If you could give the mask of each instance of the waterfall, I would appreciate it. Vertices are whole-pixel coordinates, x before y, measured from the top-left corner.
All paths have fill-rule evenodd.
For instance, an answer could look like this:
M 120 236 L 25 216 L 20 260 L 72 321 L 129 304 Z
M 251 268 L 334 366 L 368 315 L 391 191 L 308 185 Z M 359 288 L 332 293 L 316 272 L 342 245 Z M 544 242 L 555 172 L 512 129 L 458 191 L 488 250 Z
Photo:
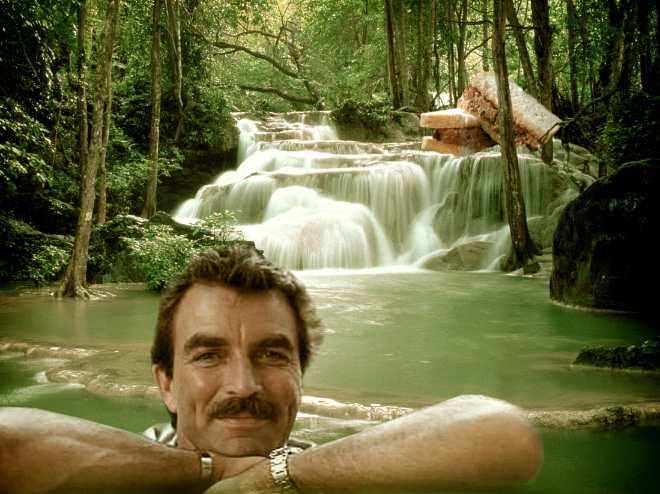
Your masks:
M 332 268 L 357 269 L 418 264 L 427 256 L 476 239 L 498 243 L 506 242 L 508 235 L 501 157 L 498 147 L 465 157 L 438 154 L 404 146 L 378 144 L 339 140 L 326 112 L 301 112 L 282 115 L 271 115 L 263 123 L 238 114 L 238 127 L 241 132 L 237 168 L 219 176 L 214 183 L 203 186 L 194 198 L 184 202 L 174 215 L 179 221 L 192 222 L 219 211 L 233 210 L 246 239 L 251 240 L 275 263 L 297 270 Z M 555 195 L 548 169 L 535 154 L 520 152 L 519 159 L 527 217 L 546 215 Z

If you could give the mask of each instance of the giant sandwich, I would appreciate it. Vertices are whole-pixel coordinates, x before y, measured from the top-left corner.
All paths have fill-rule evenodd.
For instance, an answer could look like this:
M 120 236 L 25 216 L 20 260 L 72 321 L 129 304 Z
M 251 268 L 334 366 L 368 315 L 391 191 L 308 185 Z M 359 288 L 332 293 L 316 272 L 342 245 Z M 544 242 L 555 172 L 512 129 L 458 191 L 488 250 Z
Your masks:
M 562 121 L 547 109 L 510 79 L 509 84 L 512 106 L 511 110 L 515 137 L 515 146 L 525 146 L 534 151 L 550 139 L 559 129 L 558 123 Z M 501 143 L 498 119 L 498 103 L 496 78 L 494 73 L 483 72 L 476 75 L 472 83 L 467 85 L 461 97 L 458 101 L 458 107 L 468 113 L 477 117 L 482 128 L 497 142 Z

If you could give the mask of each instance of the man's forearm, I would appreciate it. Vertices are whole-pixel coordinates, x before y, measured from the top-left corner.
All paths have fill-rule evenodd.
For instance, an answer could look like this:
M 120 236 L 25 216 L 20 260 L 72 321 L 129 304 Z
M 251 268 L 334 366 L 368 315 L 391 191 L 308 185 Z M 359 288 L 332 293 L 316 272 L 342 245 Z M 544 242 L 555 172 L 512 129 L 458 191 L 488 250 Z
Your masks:
M 182 487 L 203 489 L 199 452 L 165 446 L 139 435 L 79 419 L 40 410 L 16 408 L 0 408 L 0 492 L 45 492 L 53 490 L 68 490 L 126 488 L 139 490 L 166 486 L 170 488 Z M 223 459 L 215 455 L 213 481 L 222 478 L 225 466 Z
M 310 492 L 367 488 L 417 488 L 433 490 L 473 490 L 524 484 L 533 478 L 541 466 L 543 454 L 536 433 L 519 410 L 507 403 L 483 397 L 469 396 L 450 400 L 401 418 L 290 457 L 289 462 L 290 476 L 301 491 Z

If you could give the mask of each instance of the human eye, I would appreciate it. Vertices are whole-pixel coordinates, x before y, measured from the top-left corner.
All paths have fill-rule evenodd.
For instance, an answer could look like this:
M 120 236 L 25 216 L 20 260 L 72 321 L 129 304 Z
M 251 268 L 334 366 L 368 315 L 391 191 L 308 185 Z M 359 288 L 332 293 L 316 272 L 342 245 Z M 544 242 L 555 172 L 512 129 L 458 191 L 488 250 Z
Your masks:
M 267 364 L 276 364 L 274 365 L 285 364 L 290 361 L 290 357 L 288 353 L 284 350 L 276 348 L 264 348 L 259 351 L 257 355 L 259 359 L 263 362 Z
M 204 365 L 211 365 L 218 362 L 222 360 L 222 352 L 215 350 L 201 350 L 195 353 L 192 357 L 192 361 Z

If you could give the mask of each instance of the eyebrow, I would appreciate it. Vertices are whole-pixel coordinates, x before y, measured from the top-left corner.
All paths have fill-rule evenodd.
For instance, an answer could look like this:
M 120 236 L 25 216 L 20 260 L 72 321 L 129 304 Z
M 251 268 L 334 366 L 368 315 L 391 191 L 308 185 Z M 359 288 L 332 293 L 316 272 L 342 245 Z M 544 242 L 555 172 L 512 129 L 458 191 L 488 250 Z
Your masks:
M 217 348 L 224 347 L 229 345 L 228 341 L 224 338 L 220 337 L 212 336 L 200 333 L 197 333 L 192 336 L 185 342 L 184 349 L 184 353 L 187 353 L 196 349 L 205 347 L 210 348 Z
M 184 348 L 184 353 L 188 353 L 199 348 L 220 348 L 229 346 L 229 342 L 225 338 L 207 335 L 202 333 L 196 333 L 189 338 L 185 343 Z M 254 347 L 261 349 L 268 348 L 278 348 L 292 352 L 294 351 L 294 346 L 291 340 L 286 335 L 277 334 L 265 338 L 259 341 Z
M 268 348 L 279 348 L 290 352 L 294 352 L 294 346 L 291 340 L 287 336 L 283 335 L 275 335 L 264 338 L 257 343 L 256 347 L 261 349 Z

